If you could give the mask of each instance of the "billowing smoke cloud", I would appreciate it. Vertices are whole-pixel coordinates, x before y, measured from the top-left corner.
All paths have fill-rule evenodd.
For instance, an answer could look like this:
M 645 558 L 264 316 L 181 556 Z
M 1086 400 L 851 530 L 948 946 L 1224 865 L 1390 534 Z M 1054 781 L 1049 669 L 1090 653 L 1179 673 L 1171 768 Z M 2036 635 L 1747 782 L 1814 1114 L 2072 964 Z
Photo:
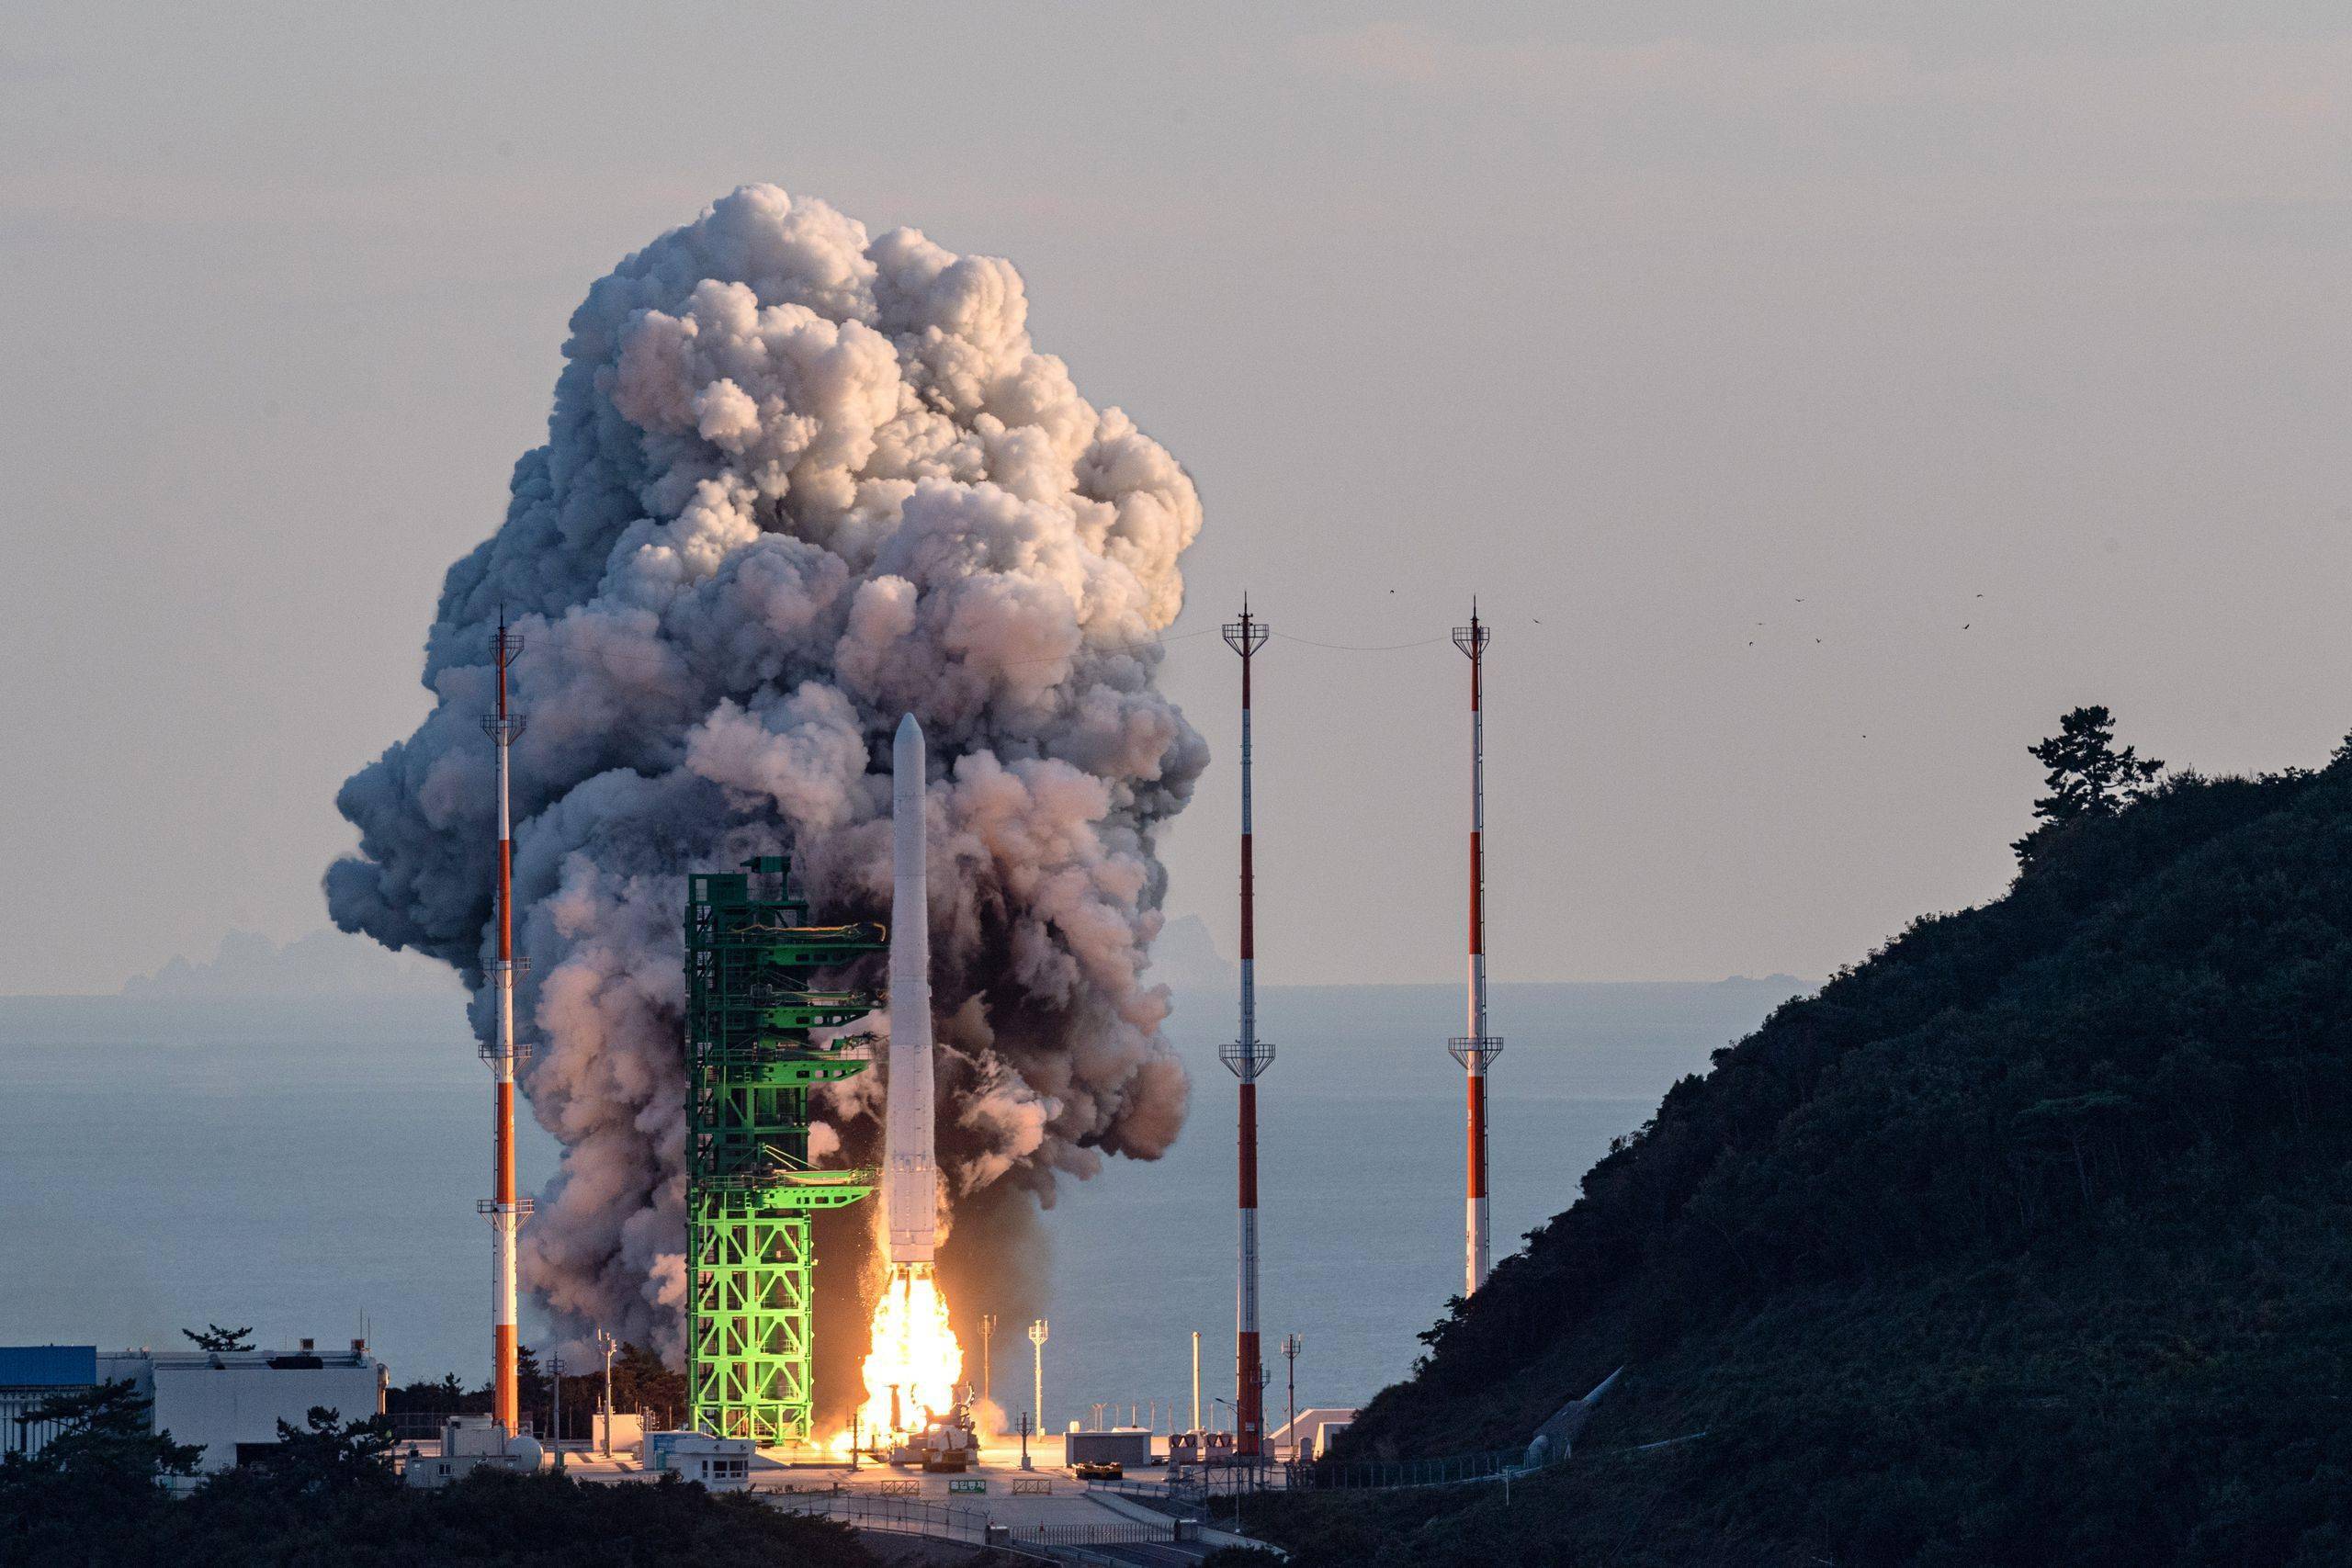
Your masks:
M 876 237 L 824 204 L 752 186 L 654 242 L 594 285 L 572 319 L 546 445 L 521 458 L 503 526 L 449 571 L 426 647 L 433 714 L 345 784 L 338 800 L 362 843 L 325 876 L 336 923 L 455 964 L 476 989 L 475 1023 L 485 1033 L 494 830 L 488 640 L 502 606 L 526 638 L 513 678 L 527 728 L 514 750 L 521 1006 L 537 1038 L 523 1080 L 535 1114 L 565 1145 L 561 1169 L 525 1230 L 525 1279 L 570 1330 L 598 1325 L 681 1352 L 684 1297 L 683 874 L 784 850 L 821 919 L 888 918 L 890 735 L 902 711 L 918 714 L 933 744 L 932 874 L 944 1159 L 956 1194 L 1050 1193 L 1057 1176 L 1086 1177 L 1106 1154 L 1156 1157 L 1180 1130 L 1188 1085 L 1159 1033 L 1167 995 L 1139 979 L 1163 895 L 1154 829 L 1184 804 L 1206 757 L 1201 739 L 1154 686 L 1158 636 L 1180 609 L 1179 558 L 1201 524 L 1196 491 L 1175 460 L 1122 413 L 1086 402 L 1060 360 L 1031 347 L 1022 278 L 1004 260 L 953 254 L 910 229 Z M 864 1075 L 828 1103 L 820 1149 L 870 1150 L 878 1082 Z

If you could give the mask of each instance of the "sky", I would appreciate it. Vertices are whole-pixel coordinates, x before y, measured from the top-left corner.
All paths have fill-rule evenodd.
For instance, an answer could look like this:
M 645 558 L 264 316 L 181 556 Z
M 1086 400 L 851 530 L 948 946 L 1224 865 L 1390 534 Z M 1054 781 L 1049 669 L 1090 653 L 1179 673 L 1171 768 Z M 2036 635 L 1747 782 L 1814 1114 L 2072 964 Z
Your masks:
M 334 790 L 425 711 L 420 650 L 443 570 L 498 523 L 514 459 L 541 439 L 567 316 L 593 278 L 737 184 L 764 180 L 1021 266 L 1038 344 L 1184 460 L 1208 507 L 1163 673 L 1218 759 L 1164 845 L 1172 913 L 1199 915 L 1232 952 L 1238 670 L 1214 633 L 1246 592 L 1277 634 L 1258 664 L 1259 968 L 1263 982 L 1437 981 L 1461 972 L 1467 668 L 1443 639 L 1476 596 L 1495 629 L 1488 667 L 1489 951 L 1498 978 L 1823 976 L 1922 914 L 1997 896 L 2040 779 L 2025 750 L 2075 703 L 2105 702 L 2142 751 L 2214 773 L 2318 762 L 2352 725 L 2352 486 L 2343 440 L 2352 378 L 2352 22 L 2331 6 L 16 6 L 0 52 L 0 265 L 14 307 L 0 371 L 0 592 L 1 992 L 104 991 L 243 930 L 288 942 L 324 924 L 320 873 L 354 840 Z

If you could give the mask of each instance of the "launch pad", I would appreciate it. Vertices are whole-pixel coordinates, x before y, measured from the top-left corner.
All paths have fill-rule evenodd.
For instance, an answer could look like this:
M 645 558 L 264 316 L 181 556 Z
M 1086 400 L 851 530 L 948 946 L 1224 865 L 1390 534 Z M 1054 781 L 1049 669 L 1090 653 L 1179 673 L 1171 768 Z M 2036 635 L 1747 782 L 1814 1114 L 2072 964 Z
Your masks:
M 867 1432 L 919 1436 L 962 1408 L 961 1358 L 934 1269 L 940 1180 L 936 1164 L 926 882 L 925 748 L 920 724 L 908 714 L 893 738 L 893 932 L 874 922 L 815 926 L 806 901 L 790 897 L 787 857 L 754 857 L 740 873 L 691 874 L 685 912 L 687 1111 L 688 1424 L 697 1431 L 768 1447 L 809 1445 L 814 1438 L 811 1211 L 849 1205 L 875 1191 L 875 1169 L 813 1167 L 808 1158 L 809 1090 L 871 1066 L 873 1035 L 819 1036 L 875 1013 L 884 998 L 867 990 L 819 989 L 818 981 L 866 954 L 888 950 L 892 1023 L 884 1150 L 887 1280 L 875 1311 L 862 1418 Z
M 808 1158 L 809 1089 L 866 1069 L 865 1036 L 817 1039 L 814 1032 L 862 1019 L 881 1004 L 873 993 L 814 990 L 812 978 L 886 946 L 879 925 L 812 926 L 806 903 L 787 897 L 788 860 L 778 856 L 748 860 L 741 873 L 691 874 L 685 919 L 687 1000 L 688 1419 L 695 1429 L 769 1445 L 808 1442 L 813 1436 L 811 1211 L 851 1204 L 873 1191 L 873 1170 L 813 1168 Z

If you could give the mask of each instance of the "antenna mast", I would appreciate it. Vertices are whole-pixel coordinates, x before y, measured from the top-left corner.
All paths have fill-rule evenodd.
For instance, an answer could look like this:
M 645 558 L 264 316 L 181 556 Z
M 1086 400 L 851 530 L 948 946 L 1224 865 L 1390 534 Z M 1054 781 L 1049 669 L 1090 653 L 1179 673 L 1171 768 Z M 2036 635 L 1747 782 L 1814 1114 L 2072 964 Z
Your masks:
M 497 887 L 495 897 L 496 955 L 492 966 L 496 997 L 496 1043 L 483 1051 L 493 1071 L 493 1197 L 476 1205 L 491 1221 L 493 1234 L 493 1281 L 492 1416 L 501 1428 L 512 1436 L 519 1427 L 517 1361 L 515 1237 L 520 1218 L 531 1212 L 532 1201 L 516 1196 L 514 1097 L 516 1061 L 514 996 L 516 964 L 513 950 L 510 750 L 526 725 L 520 716 L 510 716 L 508 704 L 509 670 L 524 646 L 521 635 L 508 630 L 503 608 L 492 649 L 496 675 L 496 708 L 482 727 L 495 743 L 498 808 Z
M 1240 844 L 1239 1031 L 1236 1041 L 1219 1049 L 1220 1059 L 1238 1078 L 1238 1183 L 1239 1244 L 1237 1314 L 1236 1458 L 1256 1461 L 1263 1452 L 1262 1376 L 1259 1312 L 1257 1078 L 1274 1058 L 1274 1047 L 1256 1038 L 1254 992 L 1254 884 L 1252 797 L 1251 676 L 1253 656 L 1270 636 L 1266 625 L 1252 618 L 1245 598 L 1239 620 L 1223 626 L 1224 640 L 1241 657 L 1241 830 Z
M 1465 1298 L 1476 1292 L 1489 1272 L 1486 1077 L 1487 1066 L 1502 1052 L 1504 1041 L 1487 1034 L 1483 892 L 1483 737 L 1482 686 L 1483 654 L 1491 632 L 1478 621 L 1475 599 L 1470 625 L 1453 629 L 1452 641 L 1471 661 L 1472 807 L 1469 849 L 1467 1035 L 1450 1041 L 1451 1055 L 1466 1069 Z

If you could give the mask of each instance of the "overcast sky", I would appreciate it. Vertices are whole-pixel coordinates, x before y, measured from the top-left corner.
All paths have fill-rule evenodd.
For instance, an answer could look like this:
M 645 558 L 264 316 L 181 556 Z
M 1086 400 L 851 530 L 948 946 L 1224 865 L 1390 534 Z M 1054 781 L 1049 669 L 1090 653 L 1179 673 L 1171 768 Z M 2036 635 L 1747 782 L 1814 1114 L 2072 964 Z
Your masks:
M 0 574 L 1 990 L 103 990 L 240 927 L 291 939 L 324 923 L 318 875 L 353 837 L 332 807 L 338 783 L 422 716 L 421 643 L 443 570 L 498 522 L 513 460 L 541 438 L 568 312 L 612 263 L 739 183 L 763 179 L 1023 268 L 1038 343 L 1186 462 L 1208 504 L 1179 636 L 1226 619 L 1245 588 L 1279 634 L 1260 665 L 1261 966 L 1267 981 L 1433 980 L 1459 974 L 1466 796 L 1465 662 L 1446 645 L 1339 652 L 1443 637 L 1476 592 L 1490 617 L 1491 952 L 1508 979 L 1825 975 L 1911 918 L 1998 894 L 2039 778 L 2024 750 L 2073 703 L 2105 701 L 2143 750 L 2214 772 L 2316 762 L 2352 725 L 2352 481 L 2344 458 L 2352 364 L 2352 30 L 2340 6 L 890 6 L 202 7 L 16 5 L 0 48 L 0 265 L 13 308 L 0 374 L 6 563 Z M 1212 634 L 1173 643 L 1165 674 L 1219 760 L 1167 844 L 1172 903 L 1232 942 L 1235 661 Z

